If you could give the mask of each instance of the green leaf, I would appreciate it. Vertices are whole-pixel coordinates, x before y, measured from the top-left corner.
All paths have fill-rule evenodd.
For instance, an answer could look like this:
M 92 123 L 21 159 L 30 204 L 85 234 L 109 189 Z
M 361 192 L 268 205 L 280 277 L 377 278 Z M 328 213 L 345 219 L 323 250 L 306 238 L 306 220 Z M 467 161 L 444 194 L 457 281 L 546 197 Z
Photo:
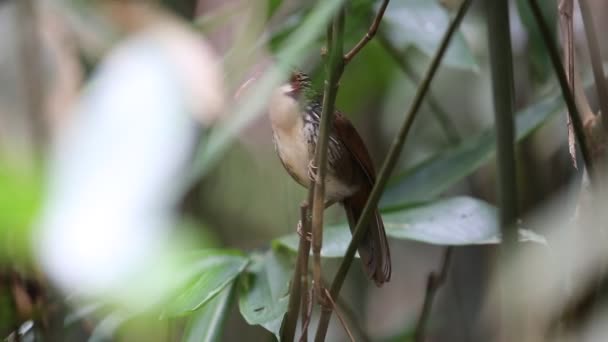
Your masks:
M 201 308 L 194 312 L 187 325 L 183 336 L 182 341 L 191 342 L 210 342 L 221 340 L 222 328 L 232 302 L 235 287 L 232 283 L 226 287 L 214 298 Z
M 434 199 L 453 185 L 486 163 L 494 154 L 496 149 L 495 142 L 495 130 L 491 127 L 479 135 L 471 138 L 457 146 L 449 148 L 435 156 L 394 177 L 389 184 L 381 200 L 380 205 L 384 210 L 395 210 Z M 530 134 L 563 108 L 561 97 L 555 97 L 530 106 L 516 115 L 516 140 L 520 141 Z
M 391 1 L 384 16 L 383 21 L 387 26 L 387 36 L 394 46 L 401 48 L 405 50 L 413 46 L 430 58 L 435 53 L 443 35 L 449 25 L 450 19 L 447 11 L 435 1 L 425 0 L 397 0 Z M 473 55 L 462 34 L 458 32 L 453 38 L 442 62 L 445 65 L 461 69 L 476 70 L 478 67 Z
M 528 60 L 531 72 L 531 78 L 538 83 L 542 83 L 547 80 L 552 73 L 552 69 L 550 59 L 545 47 L 544 40 L 542 35 L 535 20 L 528 1 L 524 0 L 517 0 L 516 3 L 520 19 L 528 34 L 529 42 L 529 56 Z M 557 29 L 558 7 L 555 2 L 547 1 L 539 1 L 538 3 L 544 17 L 547 22 L 553 37 L 557 36 Z
M 184 263 L 186 269 L 184 278 L 188 279 L 192 279 L 187 287 L 178 293 L 176 297 L 172 299 L 164 313 L 163 316 L 171 316 L 187 314 L 199 308 L 212 299 L 234 280 L 244 269 L 248 263 L 248 259 L 236 252 L 221 250 L 200 250 L 188 254 Z
M 263 255 L 254 256 L 254 261 L 248 268 L 247 272 L 240 277 L 238 282 L 239 304 L 240 311 L 244 319 L 251 325 L 260 325 L 275 335 L 278 339 L 282 319 L 287 309 L 289 297 L 289 284 L 293 271 L 291 263 L 287 254 L 271 249 Z
M 456 197 L 388 213 L 382 215 L 386 230 L 387 236 L 397 239 L 410 240 L 439 245 L 462 245 L 495 244 L 500 242 L 500 232 L 497 222 L 497 212 L 495 207 L 483 201 L 468 197 Z M 348 225 L 344 223 L 327 227 L 324 231 L 322 257 L 342 257 L 346 251 L 351 239 L 351 235 Z M 293 251 L 297 251 L 298 245 L 298 236 L 294 234 L 277 240 L 274 242 Z M 531 241 L 546 244 L 545 238 L 528 230 L 520 229 L 520 241 Z
M 5 258 L 23 257 L 27 252 L 31 242 L 29 233 L 35 220 L 38 218 L 42 202 L 43 194 L 43 183 L 42 170 L 35 168 L 24 168 L 10 162 L 8 158 L 0 156 L 0 259 Z

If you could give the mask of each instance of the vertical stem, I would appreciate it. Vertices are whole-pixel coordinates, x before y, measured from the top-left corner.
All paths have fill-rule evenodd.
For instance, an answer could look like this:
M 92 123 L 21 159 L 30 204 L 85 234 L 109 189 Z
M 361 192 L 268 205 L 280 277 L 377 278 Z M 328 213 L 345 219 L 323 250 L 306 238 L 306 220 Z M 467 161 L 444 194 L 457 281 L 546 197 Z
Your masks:
M 514 128 L 514 95 L 513 72 L 508 1 L 504 0 L 487 1 L 487 16 L 493 95 L 497 141 L 498 186 L 500 209 L 500 224 L 504 244 L 513 245 L 517 239 L 517 233 L 513 226 L 517 216 L 516 169 L 515 165 Z
M 588 45 L 594 78 L 599 103 L 602 116 L 602 122 L 604 129 L 604 131 L 608 133 L 608 87 L 606 83 L 605 75 L 603 69 L 602 60 L 594 25 L 593 16 L 589 7 L 588 0 L 579 0 L 580 7 L 585 29 Z
M 313 276 L 315 291 L 319 298 L 323 298 L 321 275 L 321 261 L 320 254 L 322 245 L 323 216 L 325 205 L 325 180 L 327 168 L 327 159 L 328 141 L 334 114 L 335 102 L 339 84 L 339 80 L 344 67 L 343 50 L 344 16 L 344 10 L 342 7 L 332 21 L 331 28 L 328 33 L 329 60 L 327 64 L 327 78 L 325 82 L 325 86 L 322 107 L 320 131 L 315 153 L 315 165 L 317 169 L 314 185 L 314 195 L 312 205 L 312 238 L 313 260 Z
M 499 215 L 499 223 L 502 235 L 502 243 L 500 251 L 501 261 L 506 260 L 507 254 L 515 245 L 517 241 L 517 232 L 515 224 L 517 216 L 517 185 L 515 160 L 514 107 L 514 93 L 513 72 L 508 0 L 495 0 L 486 2 L 488 36 L 492 81 L 493 98 L 497 145 L 497 164 Z M 501 286 L 501 303 L 499 307 L 500 327 L 498 332 L 502 341 L 518 341 L 520 326 L 518 317 L 515 317 L 505 310 L 505 305 L 509 295 L 515 295 L 513 288 L 506 285 Z
M 372 190 L 358 222 L 354 230 L 351 241 L 348 247 L 343 260 L 331 286 L 330 294 L 332 298 L 337 298 L 354 257 L 357 248 L 366 232 L 365 229 L 376 207 L 382 193 L 401 153 L 405 142 L 420 107 L 429 89 L 432 80 L 438 68 L 453 35 L 473 0 L 465 0 L 461 5 L 456 15 L 444 35 L 437 51 L 433 58 L 415 95 L 412 103 L 406 115 L 406 119 L 392 143 L 387 156 L 381 168 L 376 182 Z M 315 338 L 315 342 L 323 342 L 325 339 L 331 316 L 331 310 L 322 310 Z
M 33 151 L 37 151 L 45 139 L 45 133 L 43 116 L 44 112 L 44 94 L 43 90 L 44 72 L 40 61 L 42 41 L 39 34 L 38 17 L 36 5 L 33 0 L 20 0 L 16 2 L 17 16 L 17 31 L 20 35 L 18 48 L 21 56 L 21 70 L 23 74 L 23 82 L 26 96 L 24 97 L 27 114 L 25 119 L 28 121 L 30 130 L 30 141 L 33 145 Z

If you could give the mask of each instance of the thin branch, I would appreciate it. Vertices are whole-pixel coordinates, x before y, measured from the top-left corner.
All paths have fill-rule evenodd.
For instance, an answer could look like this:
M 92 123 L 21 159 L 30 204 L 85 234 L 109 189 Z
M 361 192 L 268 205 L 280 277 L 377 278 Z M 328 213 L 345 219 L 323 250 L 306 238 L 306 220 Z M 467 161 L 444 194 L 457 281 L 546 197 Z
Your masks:
M 311 321 L 313 304 L 312 299 L 313 297 L 314 299 L 314 287 L 311 287 L 310 291 L 311 293 L 306 295 L 309 297 L 308 303 L 307 301 L 305 308 L 303 305 L 302 320 L 302 332 L 301 336 L 299 340 L 300 342 L 304 342 L 308 341 L 308 328 Z
M 543 36 L 543 40 L 548 51 L 554 69 L 558 78 L 564 99 L 571 116 L 574 129 L 589 176 L 592 184 L 596 184 L 595 173 L 591 151 L 586 140 L 584 130 L 582 118 L 577 108 L 574 96 L 570 91 L 565 73 L 561 64 L 558 49 L 555 42 L 552 37 L 551 32 L 544 18 L 536 0 L 528 0 L 537 23 Z
M 307 202 L 303 202 L 300 207 L 300 217 L 299 228 L 300 238 L 297 258 L 293 278 L 291 282 L 290 295 L 287 312 L 285 314 L 281 329 L 281 341 L 293 341 L 294 339 L 301 303 L 307 303 L 307 286 L 308 258 L 311 244 L 308 238 L 310 231 L 309 211 Z
M 605 132 L 608 133 L 608 88 L 606 81 L 602 63 L 602 59 L 595 30 L 593 18 L 591 11 L 589 7 L 588 0 L 579 0 L 580 7 L 586 34 L 590 56 L 594 78 L 600 109 L 602 116 L 602 124 Z
M 383 16 L 390 0 L 383 0 L 379 10 L 374 19 L 369 29 L 359 42 L 346 54 L 344 56 L 344 63 L 347 64 L 353 59 L 356 54 L 360 52 L 363 48 L 375 35 L 377 31 Z
M 321 278 L 321 259 L 320 255 L 322 244 L 323 215 L 325 207 L 325 181 L 327 169 L 327 164 L 328 144 L 330 129 L 334 114 L 335 102 L 339 85 L 339 80 L 342 74 L 344 67 L 343 50 L 344 16 L 344 8 L 342 7 L 334 18 L 328 33 L 329 60 L 327 64 L 327 78 L 325 84 L 321 116 L 320 131 L 315 153 L 315 165 L 317 169 L 314 185 L 314 195 L 312 205 L 312 238 L 313 260 L 313 276 L 315 291 L 320 300 L 324 297 L 324 293 L 321 289 L 322 285 Z
M 382 193 L 401 153 L 405 142 L 415 118 L 427 92 L 431 82 L 438 68 L 452 37 L 470 5 L 473 0 L 465 0 L 461 5 L 454 19 L 445 33 L 438 49 L 430 64 L 421 84 L 418 89 L 407 114 L 406 119 L 392 143 L 387 156 L 380 170 L 378 177 L 354 231 L 352 238 L 335 278 L 331 286 L 330 294 L 333 298 L 337 298 L 354 257 L 357 248 L 366 232 L 365 229 L 376 207 Z M 324 341 L 331 316 L 331 311 L 322 311 L 315 339 L 318 342 Z
M 573 36 L 573 0 L 560 0 L 558 7 L 559 15 L 559 24 L 562 35 L 563 43 L 564 67 L 571 92 L 575 93 L 576 85 L 574 82 L 574 59 Z M 574 168 L 577 168 L 576 153 L 576 141 L 574 131 L 572 125 L 572 120 L 569 111 L 567 114 L 568 144 L 569 150 Z
M 349 337 L 351 342 L 354 342 L 355 340 L 346 322 L 340 313 L 335 302 L 326 288 L 325 290 L 325 294 L 326 298 L 330 301 L 332 309 L 335 311 L 343 328 Z
M 422 309 L 417 324 L 414 336 L 414 340 L 417 342 L 421 342 L 425 340 L 425 336 L 428 319 L 430 315 L 435 296 L 438 290 L 445 284 L 452 257 L 453 247 L 451 246 L 445 248 L 443 255 L 442 262 L 440 267 L 439 274 L 432 272 L 428 275 L 426 290 Z
M 450 117 L 441 107 L 430 90 L 426 97 L 426 101 L 432 112 L 444 133 L 449 143 L 455 144 L 461 141 L 455 125 L 452 121 Z M 401 70 L 413 83 L 418 84 L 420 83 L 420 77 L 411 65 L 407 61 L 400 51 L 393 45 L 381 30 L 377 35 L 376 39 Z

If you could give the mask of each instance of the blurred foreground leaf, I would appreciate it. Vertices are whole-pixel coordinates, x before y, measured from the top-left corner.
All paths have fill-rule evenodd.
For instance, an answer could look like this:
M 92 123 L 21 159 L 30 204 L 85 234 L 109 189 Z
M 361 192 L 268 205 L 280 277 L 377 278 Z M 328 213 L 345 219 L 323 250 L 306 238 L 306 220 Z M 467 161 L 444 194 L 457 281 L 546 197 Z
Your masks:
M 248 262 L 247 258 L 236 252 L 221 250 L 202 250 L 190 253 L 184 264 L 187 271 L 187 279 L 193 279 L 187 287 L 179 292 L 178 296 L 172 299 L 164 313 L 164 316 L 170 316 L 186 314 L 196 310 L 212 299 L 225 288 L 231 284 L 234 280 L 244 269 Z
M 183 336 L 182 341 L 193 342 L 211 342 L 221 340 L 222 328 L 232 302 L 235 287 L 232 283 L 226 287 L 216 296 L 201 308 L 194 312 L 187 325 Z
M 497 212 L 495 207 L 483 201 L 469 197 L 455 197 L 388 213 L 382 215 L 387 235 L 392 238 L 417 241 L 440 245 L 464 245 L 495 244 L 500 242 L 500 231 L 497 224 Z M 324 232 L 322 256 L 329 257 L 339 257 L 343 256 L 351 239 L 351 235 L 348 225 L 345 223 L 327 227 Z M 296 234 L 277 239 L 274 243 L 284 246 L 293 251 L 297 251 L 299 238 Z M 540 243 L 546 243 L 543 237 L 527 230 L 520 229 L 520 241 L 532 241 Z
M 382 209 L 391 210 L 402 208 L 434 199 L 453 185 L 467 176 L 483 165 L 494 155 L 496 148 L 496 141 L 494 128 L 489 128 L 479 135 L 468 139 L 459 145 L 448 149 L 402 173 L 395 176 L 389 184 L 380 202 Z M 563 109 L 563 102 L 559 96 L 530 106 L 517 114 L 516 119 L 516 140 L 519 141 L 526 137 L 548 120 L 552 115 Z
M 246 321 L 252 325 L 260 325 L 274 334 L 278 338 L 281 322 L 287 309 L 289 297 L 289 284 L 293 270 L 292 266 L 287 254 L 271 249 L 263 255 L 256 256 L 254 261 L 240 278 L 238 283 L 239 303 L 240 312 Z
M 449 16 L 446 10 L 435 1 L 423 0 L 395 0 L 390 3 L 382 21 L 388 25 L 386 32 L 389 39 L 393 45 L 400 48 L 404 51 L 411 47 L 416 48 L 429 57 L 433 56 L 443 35 L 449 24 Z M 476 70 L 478 66 L 462 34 L 458 32 L 453 38 L 442 63 L 447 66 L 471 70 Z
M 190 180 L 192 182 L 206 173 L 216 163 L 240 132 L 254 119 L 264 112 L 265 105 L 272 92 L 285 78 L 290 69 L 299 64 L 307 55 L 310 51 L 310 45 L 324 32 L 331 17 L 340 6 L 343 0 L 326 0 L 318 3 L 297 29 L 293 32 L 281 47 L 276 55 L 276 65 L 271 68 L 255 82 L 250 91 L 247 91 L 227 120 L 217 125 L 201 143 L 198 154 L 193 166 L 193 173 Z

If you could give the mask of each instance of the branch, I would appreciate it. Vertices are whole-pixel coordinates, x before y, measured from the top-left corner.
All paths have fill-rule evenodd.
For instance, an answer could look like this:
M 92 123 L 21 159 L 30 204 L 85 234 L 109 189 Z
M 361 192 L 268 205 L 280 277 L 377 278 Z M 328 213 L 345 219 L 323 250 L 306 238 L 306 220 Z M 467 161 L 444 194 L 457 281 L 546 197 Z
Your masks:
M 426 101 L 436 119 L 444 133 L 449 143 L 454 144 L 460 142 L 460 138 L 458 135 L 457 130 L 449 115 L 443 110 L 431 92 L 430 91 L 426 97 Z M 382 31 L 380 31 L 377 36 L 377 40 L 383 47 L 388 54 L 394 61 L 405 75 L 416 84 L 420 84 L 420 77 L 398 49 L 393 45 Z
M 584 132 L 583 121 L 576 105 L 575 99 L 569 88 L 567 79 L 560 61 L 559 53 L 555 42 L 554 42 L 547 24 L 536 1 L 537 0 L 528 0 L 537 23 L 543 36 L 543 40 L 548 51 L 554 69 L 558 78 L 564 99 L 571 116 L 573 126 L 589 176 L 592 185 L 596 183 L 595 171 L 591 153 Z
M 417 342 L 421 342 L 425 340 L 425 335 L 428 319 L 430 315 L 434 299 L 436 293 L 444 284 L 446 280 L 451 261 L 453 250 L 452 245 L 445 248 L 439 274 L 431 272 L 427 279 L 427 284 L 425 296 L 422 309 L 417 324 L 414 336 L 414 340 Z
M 337 274 L 331 286 L 330 294 L 333 298 L 337 298 L 344 280 L 352 262 L 357 248 L 366 232 L 365 229 L 377 205 L 379 199 L 402 151 L 404 144 L 415 118 L 427 92 L 452 37 L 472 1 L 473 0 L 465 0 L 461 5 L 456 16 L 450 25 L 443 37 L 438 50 L 432 60 L 428 69 L 408 111 L 406 119 L 392 143 L 387 156 L 380 170 L 378 177 L 354 231 L 352 238 Z M 320 317 L 318 329 L 314 340 L 318 342 L 324 341 L 331 316 L 331 311 L 327 310 L 323 310 Z
M 303 202 L 300 207 L 300 239 L 297 258 L 293 278 L 291 282 L 290 295 L 287 312 L 285 314 L 280 333 L 281 335 L 281 341 L 292 341 L 294 340 L 300 306 L 304 305 L 304 312 L 306 312 L 306 303 L 308 302 L 307 287 L 308 259 L 311 244 L 308 238 L 310 231 L 310 222 L 309 218 L 308 202 Z M 307 333 L 304 329 L 303 334 Z
M 592 67 L 596 89 L 602 117 L 602 123 L 604 130 L 608 134 L 608 87 L 606 83 L 605 75 L 603 69 L 602 60 L 597 38 L 595 31 L 592 13 L 587 0 L 579 0 L 580 7 L 586 34 Z
M 344 17 L 344 9 L 343 6 L 335 16 L 328 32 L 329 59 L 327 65 L 327 77 L 325 85 L 322 107 L 320 130 L 319 136 L 316 147 L 314 165 L 318 168 L 316 173 L 312 206 L 312 238 L 313 260 L 313 279 L 316 293 L 319 299 L 324 298 L 324 291 L 322 291 L 321 270 L 321 259 L 320 255 L 322 244 L 323 215 L 325 207 L 325 181 L 327 169 L 327 163 L 328 143 L 331 125 L 333 120 L 335 103 L 340 79 L 344 68 L 343 49 Z
M 566 76 L 570 87 L 570 91 L 576 94 L 576 84 L 574 81 L 574 60 L 573 37 L 573 0 L 560 0 L 558 7 L 559 15 L 559 24 L 563 40 L 563 50 L 564 59 L 563 64 L 566 71 Z M 577 168 L 576 151 L 576 140 L 572 124 L 571 113 L 567 113 L 568 146 L 574 168 Z
M 377 31 L 382 18 L 390 0 L 383 0 L 379 10 L 374 19 L 368 31 L 362 38 L 348 53 L 344 55 L 344 64 L 348 64 L 354 57 L 375 35 Z

